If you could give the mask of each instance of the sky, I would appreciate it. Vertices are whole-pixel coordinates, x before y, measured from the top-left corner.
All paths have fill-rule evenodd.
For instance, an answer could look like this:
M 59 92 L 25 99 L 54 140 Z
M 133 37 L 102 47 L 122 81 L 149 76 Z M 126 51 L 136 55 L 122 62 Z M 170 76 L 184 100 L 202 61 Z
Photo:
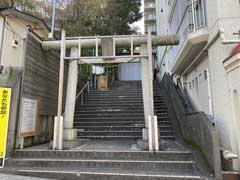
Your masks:
M 144 16 L 141 20 L 132 24 L 133 27 L 138 26 L 140 30 L 141 33 L 144 34 Z M 144 5 L 143 0 L 142 1 L 141 13 L 142 12 L 144 12 Z

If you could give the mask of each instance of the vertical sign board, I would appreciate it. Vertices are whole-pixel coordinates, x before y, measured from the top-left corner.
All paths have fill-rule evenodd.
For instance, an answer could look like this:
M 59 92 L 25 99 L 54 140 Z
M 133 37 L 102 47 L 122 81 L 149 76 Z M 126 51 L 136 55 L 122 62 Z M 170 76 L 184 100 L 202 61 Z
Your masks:
M 4 165 L 4 163 L 7 139 L 8 125 L 9 117 L 10 105 L 11 93 L 11 89 L 9 88 L 4 88 L 0 87 L 0 167 L 3 167 Z
M 22 105 L 21 122 L 21 126 L 20 135 L 21 137 L 25 137 L 34 136 L 38 134 L 38 114 L 39 104 L 39 100 L 27 98 L 24 97 L 22 101 Z

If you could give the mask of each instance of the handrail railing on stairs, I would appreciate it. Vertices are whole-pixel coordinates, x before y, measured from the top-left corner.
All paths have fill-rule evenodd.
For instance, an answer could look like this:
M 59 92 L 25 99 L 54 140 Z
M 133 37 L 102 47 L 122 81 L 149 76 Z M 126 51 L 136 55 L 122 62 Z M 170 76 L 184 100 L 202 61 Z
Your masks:
M 87 82 L 84 86 L 79 92 L 76 97 L 76 99 L 80 98 L 78 97 L 81 96 L 81 104 L 83 104 L 83 100 L 84 96 L 82 95 L 84 95 L 84 91 L 87 87 L 87 94 L 89 94 L 90 88 L 90 81 L 87 81 Z
M 89 94 L 90 88 L 90 81 L 87 81 L 87 82 L 84 86 L 79 92 L 76 97 L 76 101 L 78 99 L 81 94 L 81 104 L 83 104 L 83 100 L 84 96 L 83 97 L 84 94 L 83 93 L 86 88 L 87 88 L 87 94 Z M 61 115 L 64 116 L 65 114 L 65 110 L 64 113 Z

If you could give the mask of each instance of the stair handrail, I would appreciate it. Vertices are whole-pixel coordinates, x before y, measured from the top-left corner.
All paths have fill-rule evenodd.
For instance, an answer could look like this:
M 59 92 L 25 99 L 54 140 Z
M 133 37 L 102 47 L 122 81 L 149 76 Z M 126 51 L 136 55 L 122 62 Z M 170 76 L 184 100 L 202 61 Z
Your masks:
M 86 88 L 88 88 L 87 94 L 88 93 L 89 95 L 90 87 L 90 81 L 87 81 L 87 82 L 84 86 L 79 92 L 76 97 L 76 101 L 78 99 L 80 95 L 82 95 L 81 104 L 83 104 L 83 93 Z M 63 114 L 62 112 L 62 116 L 66 115 L 65 114 L 65 110 Z
M 87 88 L 87 94 L 89 94 L 90 88 L 90 81 L 87 81 L 87 82 L 84 86 L 79 92 L 76 97 L 76 101 L 78 99 L 81 94 L 81 104 L 83 104 L 83 93 L 86 88 Z

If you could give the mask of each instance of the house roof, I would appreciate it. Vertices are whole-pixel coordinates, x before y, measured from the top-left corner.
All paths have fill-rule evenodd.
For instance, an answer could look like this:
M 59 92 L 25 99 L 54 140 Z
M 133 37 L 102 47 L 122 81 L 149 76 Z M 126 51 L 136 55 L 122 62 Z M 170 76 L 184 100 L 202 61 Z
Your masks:
M 14 15 L 15 16 L 23 19 L 30 22 L 35 23 L 36 23 L 43 26 L 44 27 L 50 32 L 50 28 L 49 27 L 44 20 L 38 17 L 32 15 L 25 12 L 23 12 L 15 8 L 11 7 L 7 7 L 5 8 L 0 8 L 0 13 L 4 16 L 10 15 Z
M 231 53 L 230 56 L 234 56 L 236 54 L 240 53 L 240 44 L 236 46 Z
M 229 59 L 235 55 L 239 53 L 240 53 L 240 44 L 238 44 L 231 52 L 229 57 L 224 60 L 223 63 L 224 63 Z

